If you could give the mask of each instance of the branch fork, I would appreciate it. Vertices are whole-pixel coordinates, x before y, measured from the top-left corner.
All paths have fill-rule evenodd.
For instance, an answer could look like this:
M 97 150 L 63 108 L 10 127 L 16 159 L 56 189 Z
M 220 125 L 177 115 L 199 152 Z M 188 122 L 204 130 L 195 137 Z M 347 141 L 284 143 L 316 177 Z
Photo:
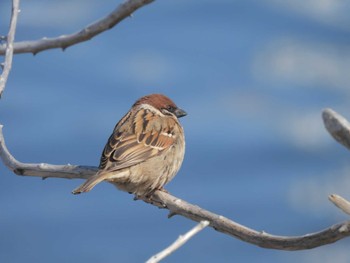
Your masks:
M 0 98 L 5 88 L 8 77 L 12 66 L 13 52 L 14 48 L 13 48 L 18 17 L 19 11 L 20 13 L 19 6 L 19 0 L 13 0 L 12 5 L 12 10 L 10 24 L 10 28 L 7 36 L 2 36 L 0 40 L 1 41 L 7 42 L 3 45 L 4 47 L 5 59 L 4 63 L 2 63 L 1 67 L 3 68 L 2 73 L 0 76 Z
M 24 53 L 31 53 L 34 55 L 42 51 L 50 49 L 61 48 L 63 51 L 67 48 L 71 46 L 91 39 L 101 33 L 112 28 L 117 24 L 126 18 L 131 16 L 133 12 L 142 7 L 154 1 L 155 0 L 127 0 L 119 5 L 118 7 L 109 14 L 103 18 L 89 25 L 77 32 L 52 38 L 45 37 L 39 40 L 29 41 L 16 42 L 13 46 L 13 50 L 15 54 Z M 0 45 L 0 55 L 5 54 L 6 47 L 4 45 Z
M 221 215 L 215 214 L 200 207 L 189 203 L 181 199 L 166 192 L 161 191 L 157 191 L 149 198 L 144 198 L 143 201 L 160 208 L 164 208 L 169 210 L 169 217 L 176 215 L 183 216 L 196 222 L 207 221 L 209 226 L 220 232 L 249 243 L 266 248 L 284 250 L 298 250 L 309 249 L 335 242 L 346 237 L 350 236 L 350 221 L 347 221 L 333 225 L 328 228 L 321 231 L 300 236 L 280 236 L 272 235 L 264 231 L 257 231 L 237 223 Z M 6 166 L 11 170 L 22 176 L 36 176 L 45 178 L 85 179 L 96 173 L 97 167 L 90 166 L 68 165 L 34 164 L 23 163 L 16 160 L 10 153 L 6 147 L 2 131 L 2 126 L 0 126 L 0 157 Z M 332 122 L 338 124 L 342 127 L 340 133 L 337 125 L 337 136 L 342 137 L 343 132 L 348 132 L 346 127 L 342 126 L 343 122 L 339 114 L 335 113 L 328 109 L 326 113 L 325 124 L 328 127 L 334 127 L 328 123 L 330 113 L 332 117 Z M 350 203 L 343 198 L 337 195 L 332 195 L 328 198 L 345 213 L 350 213 Z M 331 135 L 333 130 L 329 128 Z
M 160 253 L 152 257 L 149 262 L 157 262 L 177 249 L 198 232 L 209 226 L 220 232 L 249 243 L 266 248 L 284 250 L 298 250 L 309 249 L 332 243 L 350 236 L 350 220 L 333 225 L 321 231 L 300 236 L 280 236 L 272 235 L 263 231 L 257 231 L 237 223 L 221 215 L 217 215 L 198 206 L 189 203 L 166 192 L 156 191 L 151 197 L 142 201 L 169 210 L 169 218 L 175 215 L 180 215 L 200 223 L 184 235 L 179 237 L 173 244 Z M 44 50 L 55 48 L 65 49 L 70 46 L 90 39 L 99 34 L 113 27 L 125 18 L 130 16 L 139 8 L 154 0 L 128 0 L 121 4 L 107 16 L 75 33 L 54 38 L 44 38 L 40 40 L 14 43 L 15 30 L 19 11 L 19 0 L 13 0 L 13 6 L 9 34 L 4 37 L 0 37 L 0 42 L 7 42 L 0 45 L 0 55 L 5 55 L 5 60 L 0 78 L 0 97 L 4 89 L 12 64 L 13 53 L 31 53 L 36 54 Z M 98 168 L 93 166 L 69 165 L 56 165 L 41 163 L 23 163 L 17 160 L 11 155 L 6 146 L 2 131 L 2 125 L 0 125 L 0 157 L 5 165 L 17 175 L 26 176 L 34 176 L 44 178 L 86 179 L 95 174 Z M 336 141 L 350 149 L 350 124 L 343 116 L 330 109 L 324 109 L 322 116 L 326 128 Z M 332 194 L 328 199 L 344 212 L 350 215 L 350 202 L 338 195 Z

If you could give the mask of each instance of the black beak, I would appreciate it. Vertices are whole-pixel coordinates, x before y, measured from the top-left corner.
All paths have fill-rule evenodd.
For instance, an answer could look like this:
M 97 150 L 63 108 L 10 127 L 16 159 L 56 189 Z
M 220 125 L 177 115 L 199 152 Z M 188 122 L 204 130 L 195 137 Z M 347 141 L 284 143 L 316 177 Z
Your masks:
M 187 114 L 185 111 L 179 108 L 177 108 L 174 112 L 177 118 L 180 118 L 186 116 Z

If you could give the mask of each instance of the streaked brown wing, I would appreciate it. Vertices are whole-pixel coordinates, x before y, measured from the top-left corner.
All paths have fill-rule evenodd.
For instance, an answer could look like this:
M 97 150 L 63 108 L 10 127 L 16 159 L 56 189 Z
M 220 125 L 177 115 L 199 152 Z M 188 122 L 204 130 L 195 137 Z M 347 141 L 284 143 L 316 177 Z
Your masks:
M 105 147 L 101 158 L 100 169 L 111 170 L 117 170 L 131 166 L 142 162 L 148 159 L 158 155 L 163 151 L 168 148 L 174 143 L 175 137 L 173 129 L 177 124 L 173 118 L 169 117 L 163 117 L 161 118 L 151 111 L 147 109 L 141 109 L 134 115 L 128 114 L 117 124 L 113 133 L 109 139 Z

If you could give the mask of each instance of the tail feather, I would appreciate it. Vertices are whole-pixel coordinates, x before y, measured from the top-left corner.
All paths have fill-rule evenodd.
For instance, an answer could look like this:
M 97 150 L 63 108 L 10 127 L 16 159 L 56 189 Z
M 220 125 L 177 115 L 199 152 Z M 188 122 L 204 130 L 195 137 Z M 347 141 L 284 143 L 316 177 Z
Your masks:
M 97 173 L 97 174 L 93 176 L 88 179 L 81 185 L 72 191 L 73 194 L 79 194 L 84 192 L 88 192 L 99 183 L 108 178 L 108 173 L 100 174 L 102 173 Z
M 72 191 L 73 194 L 79 194 L 84 192 L 88 192 L 99 183 L 107 179 L 119 180 L 123 181 L 127 178 L 129 174 L 129 170 L 127 169 L 125 169 L 117 172 L 101 170 L 91 177 L 87 179 L 84 183 Z

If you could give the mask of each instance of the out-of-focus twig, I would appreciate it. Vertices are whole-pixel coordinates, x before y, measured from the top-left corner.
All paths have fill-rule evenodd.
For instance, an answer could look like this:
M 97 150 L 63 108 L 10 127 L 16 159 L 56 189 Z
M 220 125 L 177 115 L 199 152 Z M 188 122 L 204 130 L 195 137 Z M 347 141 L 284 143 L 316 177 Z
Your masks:
M 327 109 L 323 110 L 322 115 L 325 127 L 332 137 L 338 142 L 350 150 L 350 123 L 341 115 L 335 111 L 331 109 L 327 108 Z
M 329 200 L 335 205 L 339 208 L 345 213 L 349 215 L 350 215 L 350 202 L 344 198 L 338 195 L 334 194 L 333 194 L 329 196 Z
M 169 246 L 155 255 L 150 258 L 146 263 L 157 263 L 159 262 L 171 254 L 178 249 L 183 245 L 191 238 L 199 232 L 209 225 L 209 221 L 201 221 L 193 228 L 185 234 L 184 235 L 180 235 L 177 240 L 176 240 Z
M 19 6 L 19 0 L 13 0 L 12 3 L 12 10 L 10 24 L 9 30 L 4 47 L 5 58 L 3 66 L 2 74 L 0 76 L 0 97 L 1 97 L 6 85 L 7 80 L 12 66 L 13 52 L 13 48 L 18 17 L 19 11 L 20 13 Z
M 26 41 L 18 42 L 14 43 L 14 54 L 23 53 L 31 53 L 36 54 L 42 51 L 49 49 L 59 48 L 64 49 L 75 44 L 89 40 L 95 36 L 113 27 L 125 18 L 131 16 L 134 11 L 141 7 L 154 1 L 155 0 L 127 0 L 118 6 L 118 7 L 105 17 L 87 26 L 83 29 L 78 32 L 66 35 L 62 35 L 57 37 L 51 38 L 43 38 L 39 40 L 31 41 Z M 0 45 L 0 55 L 5 54 L 5 47 Z

